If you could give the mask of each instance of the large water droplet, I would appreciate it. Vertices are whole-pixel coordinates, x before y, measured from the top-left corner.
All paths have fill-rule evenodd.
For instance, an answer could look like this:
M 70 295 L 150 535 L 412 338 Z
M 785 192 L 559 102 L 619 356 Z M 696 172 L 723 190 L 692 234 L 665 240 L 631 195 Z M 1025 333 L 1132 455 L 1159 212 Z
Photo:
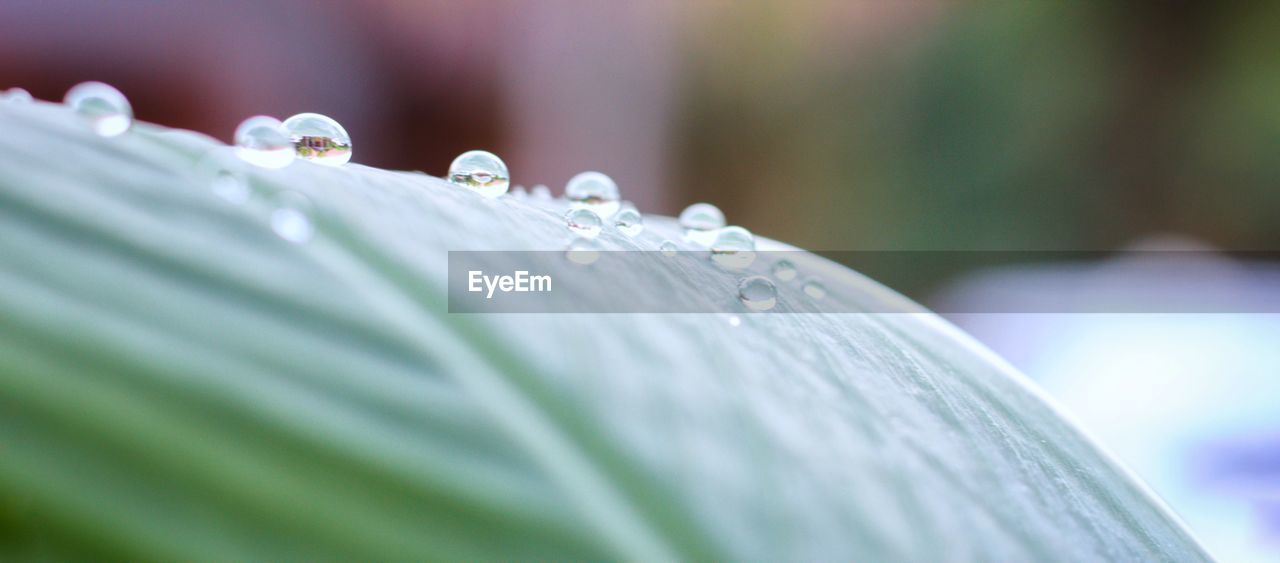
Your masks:
M 644 230 L 643 219 L 642 215 L 636 210 L 631 208 L 624 208 L 617 213 L 614 217 L 615 227 L 626 236 L 630 237 L 634 237 L 638 235 Z
M 777 303 L 776 289 L 773 283 L 763 276 L 751 276 L 740 280 L 738 287 L 738 293 L 740 301 L 749 308 L 756 311 L 766 311 L 772 309 Z
M 294 161 L 296 154 L 290 133 L 280 120 L 267 116 L 254 116 L 243 121 L 236 129 L 234 138 L 237 156 L 247 162 L 264 168 L 277 169 L 287 166 Z
M 115 137 L 128 131 L 133 122 L 133 111 L 126 97 L 112 86 L 99 82 L 84 82 L 73 87 L 68 91 L 64 99 L 65 104 L 86 119 L 95 133 L 104 137 Z
M 316 163 L 331 166 L 340 166 L 350 162 L 352 155 L 352 146 L 350 137 L 344 128 L 336 121 L 326 116 L 315 113 L 300 113 L 288 118 L 283 122 L 298 157 Z
M 210 189 L 214 194 L 228 202 L 239 205 L 247 202 L 251 194 L 246 179 L 239 174 L 229 170 L 220 170 L 214 174 L 210 182 Z
M 803 292 L 810 297 L 817 300 L 823 299 L 827 294 L 826 288 L 818 278 L 810 278 L 804 282 L 802 288 Z
M 667 257 L 672 257 L 676 255 L 678 251 L 677 245 L 673 241 L 667 240 L 660 244 L 659 248 L 662 254 Z
M 715 239 L 711 245 L 711 258 L 723 268 L 735 270 L 747 268 L 755 261 L 755 244 L 753 235 L 746 229 L 738 226 L 730 226 L 718 231 Z
M 703 247 L 710 246 L 715 239 L 717 231 L 725 226 L 725 219 L 723 213 L 716 206 L 706 203 L 696 203 L 683 210 L 679 217 L 679 222 L 685 233 L 685 239 Z
M 599 235 L 602 227 L 602 221 L 598 215 L 589 209 L 583 208 L 571 209 L 565 214 L 566 223 L 570 230 L 581 237 L 594 238 Z
M 509 186 L 509 175 L 507 166 L 500 158 L 490 152 L 479 150 L 472 150 L 464 153 L 457 157 L 450 165 L 447 179 L 452 183 L 469 188 L 483 196 L 490 198 L 496 198 L 506 193 Z
M 565 190 L 565 197 L 569 202 L 571 207 L 586 208 L 605 218 L 612 217 L 620 208 L 620 201 L 619 191 L 615 182 L 608 176 L 599 172 L 590 171 L 577 174 L 567 184 Z
M 309 199 L 301 193 L 290 191 L 285 191 L 276 195 L 275 200 L 276 208 L 271 212 L 270 221 L 272 230 L 282 239 L 297 244 L 301 244 L 311 240 L 314 234 L 314 226 L 310 218 L 311 206 Z
M 19 87 L 15 87 L 7 90 L 7 91 L 0 93 L 0 101 L 15 103 L 28 103 L 33 101 L 33 96 L 25 89 Z
M 589 265 L 595 263 L 599 258 L 602 247 L 598 241 L 591 239 L 577 238 L 570 243 L 566 253 L 566 258 L 573 263 L 581 265 Z
M 796 277 L 797 271 L 793 263 L 785 259 L 781 259 L 774 264 L 771 271 L 774 277 L 781 281 L 791 281 Z

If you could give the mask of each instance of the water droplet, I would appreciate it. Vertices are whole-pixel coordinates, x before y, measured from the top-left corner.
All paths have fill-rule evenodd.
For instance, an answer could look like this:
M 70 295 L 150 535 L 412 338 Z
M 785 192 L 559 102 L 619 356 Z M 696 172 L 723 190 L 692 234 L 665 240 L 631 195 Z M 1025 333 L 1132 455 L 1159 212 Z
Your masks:
M 276 195 L 275 199 L 276 207 L 271 213 L 270 220 L 271 228 L 281 239 L 297 244 L 307 243 L 314 236 L 314 226 L 309 216 L 311 208 L 310 200 L 300 193 L 292 191 L 285 191 Z
M 602 228 L 602 222 L 599 216 L 591 210 L 583 208 L 571 209 L 565 214 L 566 225 L 576 234 L 586 238 L 594 238 L 599 235 Z
M 245 178 L 238 174 L 229 170 L 223 170 L 216 172 L 210 182 L 210 188 L 215 195 L 231 203 L 239 205 L 247 202 L 251 194 Z
M 672 257 L 677 254 L 678 248 L 676 244 L 673 241 L 667 240 L 660 245 L 660 250 L 663 255 L 667 257 Z
M 294 161 L 296 154 L 290 133 L 281 121 L 269 116 L 254 116 L 245 120 L 237 127 L 234 137 L 237 157 L 252 164 L 269 169 L 278 169 L 289 165 Z
M 581 265 L 589 265 L 595 263 L 599 258 L 602 247 L 598 241 L 591 239 L 577 238 L 571 242 L 566 252 L 566 258 L 572 262 Z
M 644 228 L 642 215 L 637 210 L 628 208 L 619 211 L 614 217 L 615 227 L 626 236 L 630 237 L 634 237 L 641 233 Z
M 451 183 L 469 188 L 483 196 L 490 198 L 495 198 L 508 192 L 509 182 L 508 168 L 500 158 L 490 152 L 479 150 L 472 150 L 464 153 L 457 157 L 450 165 L 447 178 Z
M 749 267 L 755 261 L 755 248 L 754 237 L 747 229 L 737 226 L 730 226 L 718 231 L 714 241 L 711 245 L 711 258 L 720 266 L 727 269 L 737 270 Z
M 679 217 L 679 223 L 685 231 L 685 239 L 704 247 L 709 246 L 715 240 L 717 231 L 725 226 L 725 219 L 723 214 L 716 206 L 706 203 L 696 203 L 683 210 Z
M 300 113 L 286 119 L 283 124 L 289 135 L 297 156 L 305 160 L 329 166 L 340 166 L 350 162 L 352 155 L 352 146 L 350 137 L 344 128 L 336 121 L 326 116 L 315 113 Z
M 776 289 L 773 283 L 763 276 L 750 276 L 739 281 L 738 288 L 738 293 L 740 301 L 749 308 L 756 311 L 766 311 L 772 309 L 777 303 Z
M 65 96 L 64 103 L 87 120 L 95 133 L 104 137 L 115 137 L 128 131 L 133 122 L 133 111 L 126 97 L 112 86 L 99 82 L 85 82 L 72 87 Z
M 737 315 L 728 315 L 727 320 L 728 324 L 732 327 L 739 327 L 742 322 L 741 318 Z
M 508 194 L 515 199 L 520 199 L 522 200 L 527 198 L 528 194 L 523 185 L 517 185 L 512 187 Z
M 29 103 L 33 101 L 33 96 L 26 90 L 15 86 L 0 94 L 0 101 L 10 102 L 11 103 Z
M 577 174 L 566 184 L 565 197 L 572 207 L 590 209 L 598 215 L 605 218 L 611 217 L 620 210 L 619 193 L 616 183 L 608 176 L 599 172 L 590 171 Z
M 787 260 L 783 259 L 776 262 L 772 268 L 772 273 L 775 278 L 781 281 L 791 281 L 796 277 L 797 271 L 793 263 Z
M 818 300 L 823 299 L 827 294 L 826 288 L 818 278 L 810 278 L 804 282 L 802 288 L 803 292 L 812 298 Z
M 539 184 L 534 186 L 531 189 L 530 195 L 534 198 L 542 200 L 547 200 L 551 199 L 551 193 L 549 189 L 546 185 Z

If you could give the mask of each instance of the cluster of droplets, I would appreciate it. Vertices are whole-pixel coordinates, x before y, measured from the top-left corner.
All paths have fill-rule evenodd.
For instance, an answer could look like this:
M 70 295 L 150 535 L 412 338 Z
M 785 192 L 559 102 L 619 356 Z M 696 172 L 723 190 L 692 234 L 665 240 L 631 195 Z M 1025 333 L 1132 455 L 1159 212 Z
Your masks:
M 756 261 L 756 248 L 754 236 L 749 230 L 739 226 L 726 226 L 724 214 L 715 206 L 707 203 L 697 203 L 685 209 L 679 216 L 679 223 L 683 231 L 685 242 L 708 249 L 712 261 L 725 270 L 738 271 L 748 269 Z M 778 304 L 777 287 L 772 279 L 760 275 L 752 275 L 740 279 L 738 285 L 738 299 L 747 309 L 758 312 L 771 310 Z M 797 279 L 798 271 L 794 263 L 785 259 L 779 259 L 771 265 L 769 272 L 778 282 L 789 283 Z M 816 301 L 826 297 L 826 289 L 818 278 L 812 277 L 803 281 L 800 291 Z M 660 249 L 664 255 L 674 256 L 679 248 L 673 241 L 663 241 Z M 732 316 L 730 324 L 737 327 L 741 320 L 736 316 Z
M 622 202 L 616 182 L 607 175 L 593 170 L 576 174 L 566 185 L 564 195 L 569 207 L 564 216 L 565 223 L 574 238 L 569 244 L 566 255 L 573 263 L 588 265 L 595 262 L 602 247 L 595 239 L 608 224 L 629 239 L 639 236 L 644 230 L 644 216 L 628 202 Z M 536 186 L 530 196 L 536 198 L 550 198 L 545 186 Z
M 298 160 L 334 167 L 347 164 L 353 156 L 350 135 L 337 121 L 317 113 L 300 113 L 283 120 L 261 115 L 248 118 L 234 132 L 234 153 L 239 160 L 262 169 L 283 169 Z M 573 236 L 566 252 L 569 261 L 586 266 L 598 260 L 602 247 L 596 239 L 608 223 L 626 237 L 638 237 L 644 230 L 643 214 L 621 199 L 617 184 L 606 174 L 589 170 L 573 177 L 564 188 L 568 209 L 563 219 Z M 709 203 L 693 203 L 678 216 L 685 244 L 708 249 L 712 261 L 724 270 L 746 270 L 754 263 L 756 246 L 753 234 L 741 226 L 726 226 L 724 213 Z M 97 135 L 116 138 L 130 130 L 134 120 L 131 104 L 119 90 L 100 82 L 86 82 L 69 89 L 63 103 L 81 117 Z M 511 179 L 505 162 L 488 151 L 474 150 L 461 154 L 451 163 L 445 179 L 489 199 L 507 195 Z M 310 200 L 298 191 L 284 190 L 273 195 L 269 223 L 272 231 L 284 240 L 301 245 L 314 237 Z M 243 204 L 251 198 L 247 176 L 219 157 L 206 175 L 212 193 L 233 204 Z M 751 311 L 768 311 L 777 304 L 777 289 L 773 282 L 764 276 L 752 275 L 738 280 L 738 299 Z M 527 192 L 520 186 L 510 194 L 516 198 L 547 202 L 553 199 L 546 185 L 536 185 Z M 798 276 L 795 264 L 781 259 L 771 267 L 772 276 L 782 282 L 792 282 Z M 24 89 L 12 88 L 0 92 L 0 103 L 29 103 L 33 97 Z M 815 300 L 827 296 L 821 281 L 811 277 L 802 283 L 802 292 Z M 658 248 L 664 256 L 675 256 L 681 247 L 673 240 L 664 240 Z M 730 323 L 736 327 L 742 320 L 732 314 Z
M 264 169 L 282 169 L 299 160 L 332 167 L 342 166 L 350 162 L 353 152 L 350 136 L 338 122 L 326 116 L 316 113 L 299 113 L 282 121 L 270 116 L 253 116 L 243 121 L 237 128 L 234 134 L 235 154 L 245 162 Z

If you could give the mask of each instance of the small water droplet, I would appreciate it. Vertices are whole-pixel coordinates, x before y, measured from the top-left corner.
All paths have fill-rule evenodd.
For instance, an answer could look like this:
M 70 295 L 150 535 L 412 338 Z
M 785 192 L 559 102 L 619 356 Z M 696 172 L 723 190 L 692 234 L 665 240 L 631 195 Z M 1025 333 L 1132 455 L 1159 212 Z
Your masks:
M 810 278 L 803 284 L 802 289 L 804 293 L 814 299 L 819 300 L 823 299 L 827 294 L 826 288 L 818 278 Z
M 312 239 L 314 232 L 314 226 L 310 218 L 311 205 L 309 200 L 303 194 L 293 191 L 283 191 L 274 197 L 276 206 L 271 213 L 270 222 L 272 230 L 282 239 L 297 244 L 305 243 Z
M 642 215 L 635 209 L 626 208 L 621 210 L 614 216 L 614 220 L 616 228 L 625 235 L 629 237 L 634 237 L 640 234 L 644 228 Z
M 237 157 L 245 161 L 267 169 L 278 169 L 289 165 L 295 160 L 296 154 L 290 133 L 281 121 L 269 116 L 254 116 L 245 120 L 237 127 L 234 137 Z
M 517 185 L 512 187 L 508 194 L 515 199 L 518 199 L 522 200 L 528 198 L 528 193 L 523 185 Z
M 570 243 L 566 253 L 566 258 L 575 264 L 584 265 L 589 265 L 594 263 L 599 259 L 602 248 L 599 242 L 593 239 L 577 238 Z
M 595 238 L 601 232 L 602 226 L 602 222 L 599 216 L 591 210 L 583 208 L 571 209 L 565 214 L 566 223 L 570 230 L 581 237 L 590 238 Z
M 472 150 L 464 153 L 457 157 L 450 165 L 447 179 L 453 184 L 466 187 L 487 198 L 495 198 L 507 193 L 509 185 L 509 176 L 507 167 L 501 159 L 490 152 L 479 150 Z
M 728 324 L 732 327 L 739 327 L 742 322 L 741 317 L 737 315 L 728 315 L 727 320 Z
M 717 231 L 725 226 L 725 219 L 723 213 L 716 206 L 706 203 L 696 203 L 683 210 L 679 217 L 679 223 L 685 231 L 685 239 L 704 247 L 709 246 L 715 240 Z
M 590 171 L 577 174 L 567 184 L 565 190 L 565 197 L 572 207 L 590 209 L 602 218 L 611 217 L 620 210 L 619 191 L 615 182 L 608 176 L 599 172 Z
M 660 245 L 660 250 L 663 255 L 667 257 L 672 257 L 677 254 L 678 248 L 676 244 L 673 241 L 667 240 Z
M 717 264 L 725 269 L 737 270 L 749 267 L 755 261 L 755 244 L 753 235 L 746 229 L 738 226 L 729 226 L 718 231 L 714 241 L 711 245 L 711 258 Z
M 86 119 L 95 133 L 104 137 L 115 137 L 128 131 L 133 122 L 133 111 L 127 99 L 120 91 L 109 85 L 99 82 L 85 82 L 72 87 L 67 93 L 64 99 L 65 104 Z
M 226 170 L 216 172 L 210 182 L 210 188 L 215 195 L 231 203 L 239 205 L 248 202 L 250 191 L 245 178 L 234 172 Z
M 546 185 L 539 184 L 534 186 L 531 189 L 530 195 L 534 198 L 542 200 L 547 200 L 551 199 L 551 193 L 549 189 Z
M 350 162 L 353 150 L 350 137 L 344 128 L 336 121 L 326 116 L 315 113 L 301 113 L 290 117 L 282 123 L 288 133 L 295 150 L 297 157 L 320 164 L 331 166 L 340 166 Z
M 738 295 L 741 302 L 749 308 L 756 311 L 766 311 L 772 309 L 777 303 L 776 289 L 773 283 L 763 276 L 750 276 L 739 281 L 738 288 Z
M 777 261 L 772 268 L 772 275 L 777 279 L 781 281 L 791 281 L 796 277 L 797 271 L 793 263 L 787 260 L 783 259 Z
M 18 87 L 14 87 L 0 94 L 0 101 L 3 101 L 13 103 L 29 103 L 33 101 L 33 96 L 25 89 Z

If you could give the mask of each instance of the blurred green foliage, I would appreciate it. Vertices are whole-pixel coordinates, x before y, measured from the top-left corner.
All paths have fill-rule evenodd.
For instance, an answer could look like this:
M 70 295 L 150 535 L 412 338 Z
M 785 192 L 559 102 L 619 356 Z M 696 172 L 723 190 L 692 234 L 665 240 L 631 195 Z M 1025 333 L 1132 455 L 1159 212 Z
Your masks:
M 752 3 L 705 34 L 701 57 L 688 65 L 689 92 L 679 181 L 687 192 L 707 195 L 760 232 L 816 249 L 1110 249 L 1155 232 L 1178 232 L 1232 249 L 1275 248 L 1280 239 L 1280 189 L 1280 103 L 1280 6 L 1274 3 L 1142 2 L 994 2 L 958 3 L 922 10 L 899 24 L 873 8 L 878 4 L 814 2 L 791 5 Z M 865 26 L 881 33 L 865 40 L 852 23 L 877 18 Z

